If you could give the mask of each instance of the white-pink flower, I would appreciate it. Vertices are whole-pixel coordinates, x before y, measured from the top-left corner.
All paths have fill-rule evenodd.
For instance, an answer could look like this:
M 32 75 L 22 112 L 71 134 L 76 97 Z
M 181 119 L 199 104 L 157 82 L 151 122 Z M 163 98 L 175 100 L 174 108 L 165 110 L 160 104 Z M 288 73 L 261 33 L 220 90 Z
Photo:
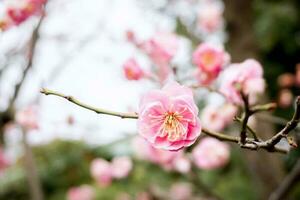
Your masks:
M 197 146 L 193 149 L 192 154 L 195 165 L 201 169 L 208 170 L 214 169 L 222 167 L 228 163 L 230 155 L 230 150 L 229 146 L 225 143 L 221 142 L 215 138 L 207 137 L 201 140 Z
M 203 127 L 204 127 L 210 130 L 216 131 L 220 131 L 224 129 L 233 119 L 237 112 L 237 107 L 232 105 L 233 104 L 225 104 L 221 106 L 215 106 L 209 105 L 204 108 L 202 112 L 200 117 Z
M 38 111 L 37 107 L 32 105 L 32 106 L 25 107 L 25 108 L 17 112 L 16 117 L 15 119 L 17 123 L 25 129 L 28 130 L 32 130 L 37 129 L 39 128 L 38 123 Z
M 131 171 L 133 166 L 132 161 L 128 156 L 123 156 L 121 157 L 114 157 L 111 164 L 112 166 L 112 173 L 113 177 L 118 179 L 127 177 L 130 172 Z
M 104 186 L 102 187 L 109 186 L 111 183 L 113 178 L 112 169 L 112 168 L 109 162 L 101 158 L 98 158 L 93 160 L 90 167 L 90 171 L 92 176 L 100 186 Z
M 93 188 L 91 186 L 87 185 L 82 185 L 78 187 L 73 187 L 68 190 L 67 195 L 67 200 L 91 200 L 95 199 L 95 192 Z
M 123 69 L 125 76 L 128 80 L 139 80 L 144 77 L 144 72 L 143 70 L 134 58 L 129 58 L 123 65 Z
M 225 52 L 222 48 L 208 43 L 201 43 L 194 52 L 193 55 L 193 62 L 198 68 L 197 79 L 198 79 L 200 83 L 205 85 L 209 84 L 216 79 L 220 72 L 226 64 L 228 64 L 230 60 L 230 58 L 229 54 Z
M 147 93 L 143 96 L 140 102 L 139 109 L 138 130 L 139 134 L 143 137 L 155 147 L 162 149 L 175 151 L 191 145 L 195 142 L 201 131 L 200 121 L 198 117 L 198 109 L 194 102 L 192 90 L 175 82 L 170 82 L 163 87 L 162 90 L 154 90 Z
M 236 64 L 232 64 L 227 68 L 224 71 L 223 77 L 220 84 L 220 92 L 224 94 L 230 102 L 238 104 L 242 104 L 241 92 L 249 96 L 250 103 L 254 103 L 256 99 L 256 95 L 263 92 L 265 88 L 265 82 L 263 78 L 263 71 L 262 67 L 259 62 L 253 59 L 248 59 L 243 62 Z

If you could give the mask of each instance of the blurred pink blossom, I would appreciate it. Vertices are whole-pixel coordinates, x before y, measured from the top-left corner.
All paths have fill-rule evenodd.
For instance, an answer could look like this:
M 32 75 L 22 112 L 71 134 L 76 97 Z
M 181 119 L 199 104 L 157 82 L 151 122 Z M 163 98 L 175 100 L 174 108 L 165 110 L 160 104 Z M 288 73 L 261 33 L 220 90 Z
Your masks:
M 263 71 L 262 67 L 259 62 L 253 59 L 248 59 L 243 62 L 236 64 L 232 64 L 227 68 L 224 71 L 223 77 L 221 81 L 220 88 L 220 92 L 224 94 L 230 102 L 238 104 L 242 104 L 242 100 L 241 98 L 240 91 L 249 96 L 249 100 L 251 104 L 256 102 L 256 95 L 263 92 L 265 88 L 265 82 L 263 78 Z
M 179 183 L 175 183 L 171 186 L 169 194 L 170 194 L 170 199 L 175 200 L 187 200 L 192 198 L 192 186 L 188 183 L 181 182 Z
M 190 162 L 186 156 L 184 155 L 183 151 L 169 151 L 155 148 L 152 146 L 145 140 L 142 138 L 138 137 L 133 140 L 133 147 L 137 155 L 140 159 L 147 160 L 162 167 L 166 170 L 173 170 L 177 171 L 181 173 L 185 173 L 189 171 L 191 166 Z
M 113 158 L 112 163 L 112 174 L 114 178 L 122 178 L 127 177 L 130 172 L 132 169 L 132 160 L 127 156 L 123 156 L 121 157 L 117 157 Z
M 39 128 L 38 123 L 38 110 L 37 106 L 33 105 L 26 107 L 25 108 L 18 111 L 15 119 L 17 123 L 25 129 L 28 130 L 32 130 L 37 129 Z
M 223 22 L 223 9 L 219 4 L 214 2 L 215 1 L 206 1 L 201 7 L 198 12 L 198 24 L 201 30 L 205 32 L 210 33 L 214 32 L 222 28 Z
M 192 145 L 200 134 L 201 130 L 200 121 L 198 117 L 198 109 L 194 102 L 192 90 L 175 82 L 169 82 L 160 90 L 154 90 L 147 93 L 143 96 L 140 102 L 139 109 L 138 130 L 139 134 L 149 142 L 156 148 L 174 151 L 176 151 L 185 147 Z
M 217 78 L 220 72 L 226 64 L 227 65 L 230 61 L 230 57 L 228 53 L 227 53 L 221 48 L 217 46 L 211 44 L 205 43 L 201 43 L 194 52 L 193 55 L 193 61 L 198 67 L 197 79 L 198 79 L 201 84 L 206 85 L 210 84 L 213 81 Z
M 211 106 L 209 105 L 204 108 L 200 116 L 203 127 L 215 131 L 220 131 L 224 129 L 230 122 L 232 122 L 234 116 L 236 115 L 237 111 L 237 107 L 232 105 L 233 104 L 225 104 L 221 106 Z
M 228 163 L 230 155 L 230 150 L 229 146 L 225 143 L 221 142 L 215 138 L 207 137 L 201 140 L 197 146 L 193 149 L 192 154 L 195 165 L 201 169 L 208 170 L 214 169 L 222 167 Z
M 292 105 L 294 97 L 293 94 L 290 89 L 284 89 L 280 90 L 278 97 L 278 105 L 282 108 L 286 108 Z
M 67 196 L 67 200 L 91 200 L 95 199 L 95 192 L 93 188 L 91 186 L 87 185 L 82 185 L 78 187 L 73 187 L 68 190 Z
M 96 158 L 98 159 L 94 159 L 91 164 L 90 169 L 92 177 L 94 178 L 99 185 L 105 187 L 110 185 L 112 181 L 113 177 L 111 164 L 107 161 L 101 158 Z
M 172 74 L 172 70 L 170 66 L 170 62 L 177 52 L 179 44 L 179 43 L 178 39 L 176 35 L 171 33 L 156 33 L 153 37 L 148 40 L 143 42 L 140 44 L 140 48 L 146 52 L 149 56 L 153 63 L 155 64 L 160 82 L 162 83 Z
M 8 28 L 13 24 L 18 25 L 22 23 L 26 20 L 33 15 L 41 15 L 42 13 L 43 5 L 45 4 L 46 0 L 23 0 L 16 3 L 11 3 L 6 9 L 6 16 L 1 20 L 0 27 L 4 30 Z M 7 25 L 10 24 L 10 26 Z
M 130 58 L 123 64 L 123 68 L 125 76 L 128 80 L 139 80 L 144 77 L 144 72 L 143 70 L 134 58 Z

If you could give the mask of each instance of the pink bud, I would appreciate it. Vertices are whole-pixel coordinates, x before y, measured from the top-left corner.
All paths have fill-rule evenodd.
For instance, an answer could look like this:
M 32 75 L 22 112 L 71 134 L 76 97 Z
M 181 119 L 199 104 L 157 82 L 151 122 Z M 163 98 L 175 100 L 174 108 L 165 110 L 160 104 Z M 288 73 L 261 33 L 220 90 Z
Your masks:
M 99 185 L 105 187 L 110 185 L 112 181 L 112 168 L 109 162 L 101 158 L 97 158 L 92 161 L 90 169 L 92 177 L 96 180 Z
M 126 156 L 122 156 L 124 157 L 117 157 L 113 158 L 112 163 L 112 174 L 114 178 L 118 178 L 118 179 L 127 177 L 130 172 L 132 169 L 132 162 L 130 158 Z
M 131 58 L 126 61 L 123 66 L 124 73 L 127 79 L 130 80 L 140 80 L 143 76 L 144 78 L 144 72 L 140 66 L 136 61 L 134 58 Z
M 278 85 L 283 88 L 293 87 L 292 86 L 294 85 L 295 81 L 295 76 L 293 74 L 289 73 L 285 73 L 281 75 L 277 78 Z
M 193 149 L 192 153 L 195 164 L 201 169 L 208 170 L 214 169 L 222 167 L 227 164 L 229 160 L 230 154 L 229 146 L 225 143 L 221 142 L 215 138 L 207 137 L 201 140 L 197 146 Z
M 182 155 L 178 157 L 173 161 L 173 166 L 175 170 L 179 172 L 185 174 L 183 173 L 187 173 L 189 172 L 191 168 L 191 164 L 189 159 L 185 156 Z
M 95 199 L 95 193 L 92 187 L 88 185 L 82 185 L 78 187 L 73 187 L 68 190 L 67 196 L 67 200 L 91 200 Z

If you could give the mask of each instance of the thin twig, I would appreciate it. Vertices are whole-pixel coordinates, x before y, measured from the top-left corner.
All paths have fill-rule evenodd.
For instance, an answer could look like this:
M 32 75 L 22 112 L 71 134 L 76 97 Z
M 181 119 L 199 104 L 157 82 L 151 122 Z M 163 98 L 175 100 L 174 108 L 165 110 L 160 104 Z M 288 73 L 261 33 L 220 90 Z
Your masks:
M 248 125 L 247 124 L 247 129 L 252 135 L 254 140 L 257 141 L 261 141 L 258 137 L 256 131 L 255 131 Z M 243 121 L 241 118 L 237 117 L 235 117 L 234 120 L 235 121 L 242 123 Z
M 79 101 L 80 100 L 75 99 L 74 97 L 65 95 L 60 93 L 49 90 L 44 88 L 43 90 L 42 88 L 40 92 L 46 95 L 52 95 L 61 97 L 79 106 L 84 108 L 95 112 L 98 114 L 102 114 L 116 116 L 122 118 L 126 118 L 137 119 L 138 117 L 139 116 L 135 113 L 122 113 L 118 112 L 110 111 L 104 109 L 98 108 L 91 106 Z

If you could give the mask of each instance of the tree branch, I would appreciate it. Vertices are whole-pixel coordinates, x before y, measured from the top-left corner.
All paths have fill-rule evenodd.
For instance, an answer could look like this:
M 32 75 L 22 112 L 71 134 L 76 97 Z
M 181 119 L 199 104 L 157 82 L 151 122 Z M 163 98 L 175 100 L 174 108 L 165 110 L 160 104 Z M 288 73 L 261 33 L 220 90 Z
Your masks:
M 102 114 L 116 116 L 121 118 L 138 119 L 138 114 L 136 113 L 123 113 L 111 111 L 99 108 L 96 108 L 81 102 L 73 97 L 72 96 L 68 96 L 54 91 L 46 89 L 41 89 L 40 93 L 47 95 L 52 95 L 60 97 L 65 99 L 79 106 L 84 108 L 95 112 L 98 114 Z M 283 148 L 273 146 L 271 149 L 267 142 L 263 141 L 255 141 L 254 139 L 246 138 L 245 139 L 245 143 L 240 146 L 243 148 L 253 150 L 263 149 L 269 152 L 288 153 L 288 150 Z M 216 138 L 222 141 L 226 141 L 236 143 L 240 143 L 240 137 L 227 135 L 225 134 L 212 131 L 206 129 L 202 129 L 202 132 L 209 136 Z M 295 114 L 294 118 L 300 114 Z M 295 126 L 294 124 L 293 122 L 293 126 Z
M 110 111 L 103 109 L 94 107 L 86 104 L 78 100 L 71 96 L 69 96 L 53 91 L 43 88 L 40 92 L 46 95 L 52 95 L 56 96 L 61 97 L 79 106 L 84 108 L 95 112 L 98 114 L 102 114 L 116 116 L 122 118 L 138 119 L 138 115 L 135 113 L 123 113 Z

